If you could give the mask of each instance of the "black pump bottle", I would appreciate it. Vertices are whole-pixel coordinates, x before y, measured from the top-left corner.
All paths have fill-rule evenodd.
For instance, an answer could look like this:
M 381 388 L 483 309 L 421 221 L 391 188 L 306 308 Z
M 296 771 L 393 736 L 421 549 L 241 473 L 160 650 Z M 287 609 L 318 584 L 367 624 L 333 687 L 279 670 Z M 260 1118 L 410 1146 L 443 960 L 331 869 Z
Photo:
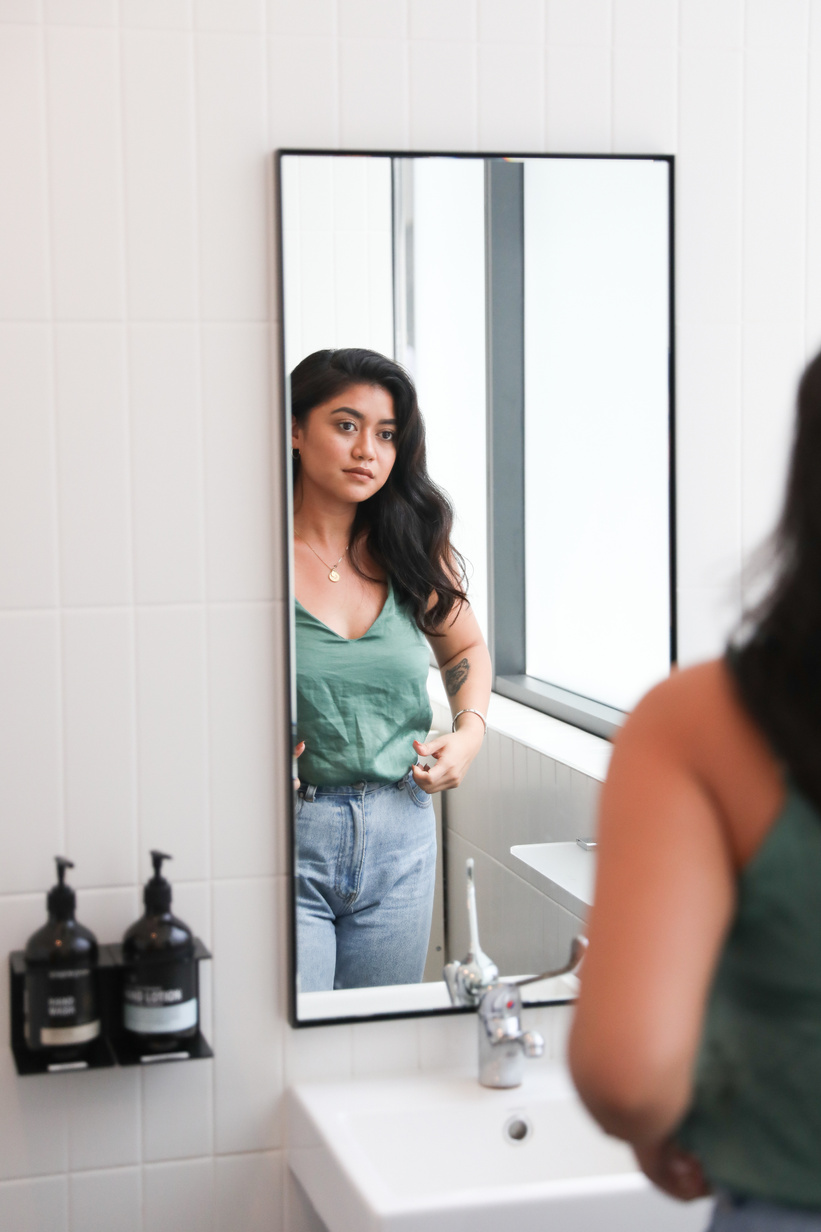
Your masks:
M 66 869 L 73 867 L 72 861 L 56 856 L 58 882 L 47 895 L 48 922 L 30 937 L 25 950 L 25 1034 L 28 1047 L 37 1051 L 48 1050 L 56 1060 L 70 1060 L 82 1056 L 84 1047 L 100 1035 L 96 980 L 98 945 L 94 934 L 75 920 L 76 898 L 74 890 L 64 882 Z
M 172 857 L 159 851 L 151 851 L 154 874 L 144 887 L 145 914 L 125 932 L 123 943 L 124 980 L 123 985 L 123 1024 L 126 1031 L 140 1046 L 157 1051 L 172 1051 L 197 1034 L 199 1019 L 198 984 L 198 965 L 194 957 L 194 939 L 190 929 L 171 913 L 172 892 L 170 884 L 162 875 L 162 862 Z

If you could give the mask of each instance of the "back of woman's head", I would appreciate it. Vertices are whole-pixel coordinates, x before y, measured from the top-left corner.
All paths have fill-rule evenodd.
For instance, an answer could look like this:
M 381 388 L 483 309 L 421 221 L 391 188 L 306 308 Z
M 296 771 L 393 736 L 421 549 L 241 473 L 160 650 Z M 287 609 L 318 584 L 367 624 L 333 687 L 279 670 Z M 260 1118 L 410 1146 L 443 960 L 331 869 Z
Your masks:
M 351 565 L 365 577 L 356 548 L 362 541 L 373 561 L 390 575 L 399 601 L 408 605 L 420 629 L 431 634 L 457 605 L 465 600 L 463 560 L 450 543 L 454 512 L 446 495 L 433 483 L 427 472 L 424 425 L 412 379 L 396 361 L 363 347 L 319 350 L 303 359 L 291 373 L 291 414 L 302 425 L 314 408 L 342 394 L 347 389 L 357 384 L 378 386 L 390 394 L 397 422 L 396 459 L 387 481 L 377 493 L 357 506 L 352 532 Z M 298 483 L 300 461 L 294 460 L 294 484 Z M 427 611 L 432 592 L 437 596 L 435 605 Z
M 821 353 L 808 366 L 799 383 L 795 431 L 783 511 L 773 539 L 775 577 L 766 596 L 746 619 L 739 645 L 731 651 L 731 662 L 744 704 L 801 789 L 821 808 L 821 577 Z

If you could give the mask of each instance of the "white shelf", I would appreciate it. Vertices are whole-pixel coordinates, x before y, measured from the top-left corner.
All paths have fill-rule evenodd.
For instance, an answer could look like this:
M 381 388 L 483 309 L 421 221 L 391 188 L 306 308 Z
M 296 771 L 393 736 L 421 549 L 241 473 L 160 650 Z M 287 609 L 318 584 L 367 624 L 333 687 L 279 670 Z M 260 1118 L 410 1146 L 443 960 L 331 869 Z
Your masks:
M 585 850 L 575 842 L 554 842 L 538 844 L 518 845 L 510 847 L 511 854 L 543 876 L 546 880 L 559 887 L 576 899 L 586 908 L 592 906 L 596 864 L 595 852 Z

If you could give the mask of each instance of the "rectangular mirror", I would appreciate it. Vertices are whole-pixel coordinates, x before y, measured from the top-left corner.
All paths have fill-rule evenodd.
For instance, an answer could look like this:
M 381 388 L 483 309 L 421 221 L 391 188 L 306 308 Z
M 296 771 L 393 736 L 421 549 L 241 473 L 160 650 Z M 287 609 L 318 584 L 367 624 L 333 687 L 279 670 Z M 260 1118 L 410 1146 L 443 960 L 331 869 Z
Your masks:
M 368 348 L 399 362 L 413 378 L 426 428 L 428 471 L 455 507 L 453 542 L 467 562 L 469 599 L 492 653 L 494 693 L 606 738 L 647 688 L 667 674 L 675 657 L 673 458 L 673 158 L 666 156 L 526 156 L 360 153 L 286 150 L 278 154 L 282 344 L 287 441 L 290 450 L 289 374 L 304 357 L 328 348 Z M 306 990 L 301 973 L 294 893 L 292 1019 L 295 1024 L 452 1011 L 442 972 L 444 962 L 466 956 L 465 860 L 474 858 L 482 945 L 507 978 L 561 967 L 574 934 L 583 930 L 595 856 L 576 845 L 571 821 L 556 822 L 557 774 L 571 776 L 577 796 L 587 790 L 583 775 L 493 729 L 459 789 L 433 796 L 438 843 L 433 920 L 421 983 Z M 549 842 L 556 846 L 547 856 L 582 862 L 578 893 L 555 889 L 519 849 Z M 577 987 L 572 977 L 530 984 L 525 1003 L 566 1001 Z M 437 668 L 429 678 L 434 730 L 450 731 L 450 710 Z M 294 740 L 301 739 L 293 652 L 291 691 Z M 297 646 L 292 614 L 290 645 Z

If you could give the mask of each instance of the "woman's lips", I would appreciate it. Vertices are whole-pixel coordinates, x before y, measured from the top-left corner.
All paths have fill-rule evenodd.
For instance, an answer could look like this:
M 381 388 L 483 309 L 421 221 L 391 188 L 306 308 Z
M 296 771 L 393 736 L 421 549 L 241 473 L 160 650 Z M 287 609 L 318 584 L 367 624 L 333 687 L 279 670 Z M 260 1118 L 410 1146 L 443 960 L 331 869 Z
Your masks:
M 365 468 L 352 468 L 346 470 L 345 473 L 360 478 L 373 479 L 373 473 L 369 470 Z

